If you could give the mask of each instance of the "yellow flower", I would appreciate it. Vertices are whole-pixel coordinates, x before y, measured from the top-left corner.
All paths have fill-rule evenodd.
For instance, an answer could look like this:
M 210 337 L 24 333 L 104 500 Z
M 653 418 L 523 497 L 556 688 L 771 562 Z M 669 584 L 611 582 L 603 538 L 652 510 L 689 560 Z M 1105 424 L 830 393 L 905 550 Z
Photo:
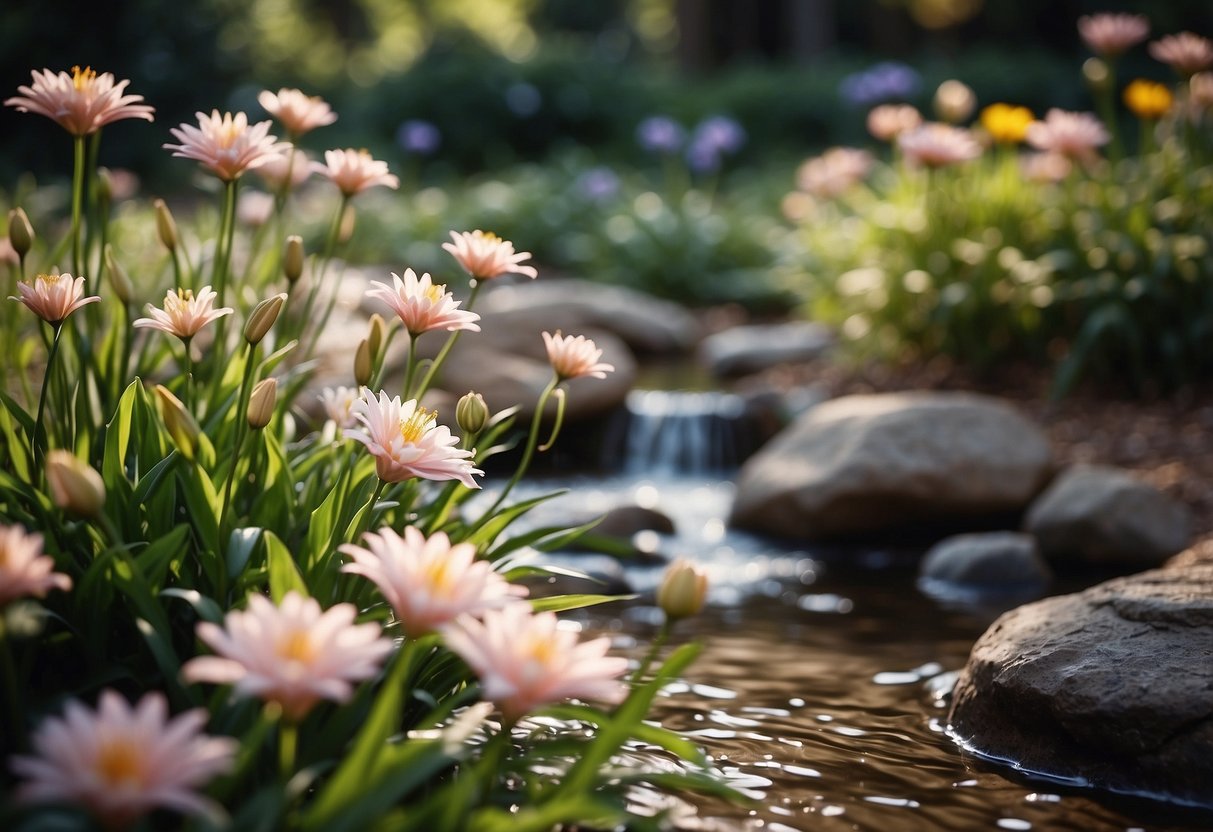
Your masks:
M 1123 94 L 1124 102 L 1131 112 L 1139 118 L 1145 120 L 1155 120 L 1160 118 L 1169 111 L 1173 103 L 1173 96 L 1169 88 L 1163 84 L 1143 79 L 1136 79 L 1126 87 Z
M 1026 107 L 1010 105 L 1005 103 L 995 103 L 983 109 L 980 116 L 980 122 L 982 126 L 995 142 L 1010 144 L 1018 143 L 1024 140 L 1028 126 L 1034 119 L 1032 112 Z

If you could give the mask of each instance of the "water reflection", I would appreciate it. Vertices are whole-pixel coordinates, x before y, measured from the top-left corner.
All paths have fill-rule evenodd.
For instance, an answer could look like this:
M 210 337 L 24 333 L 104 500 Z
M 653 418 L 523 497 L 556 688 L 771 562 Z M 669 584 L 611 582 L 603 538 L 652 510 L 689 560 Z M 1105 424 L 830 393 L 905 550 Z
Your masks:
M 1213 828 L 1213 818 L 1139 800 L 1122 799 L 1020 775 L 961 751 L 945 733 L 947 697 L 973 643 L 1003 607 L 933 599 L 914 588 L 914 559 L 893 551 L 869 552 L 782 550 L 765 541 L 727 530 L 723 523 L 733 491 L 727 483 L 619 478 L 572 482 L 575 506 L 555 502 L 541 510 L 536 524 L 641 500 L 673 517 L 679 533 L 661 538 L 659 552 L 692 557 L 706 567 L 713 585 L 709 609 L 675 628 L 675 640 L 701 639 L 706 648 L 683 681 L 667 686 L 658 698 L 657 718 L 696 740 L 730 781 L 755 801 L 742 807 L 708 799 L 695 807 L 669 803 L 656 794 L 638 794 L 637 812 L 670 812 L 677 828 L 692 830 L 956 830 L 1046 830 L 1087 832 Z M 653 606 L 638 602 L 620 611 L 583 613 L 585 627 L 612 634 L 618 650 L 640 657 L 662 618 Z M 660 578 L 661 566 L 627 568 L 626 578 L 641 592 L 650 592 Z M 576 567 L 587 563 L 572 555 L 560 562 Z

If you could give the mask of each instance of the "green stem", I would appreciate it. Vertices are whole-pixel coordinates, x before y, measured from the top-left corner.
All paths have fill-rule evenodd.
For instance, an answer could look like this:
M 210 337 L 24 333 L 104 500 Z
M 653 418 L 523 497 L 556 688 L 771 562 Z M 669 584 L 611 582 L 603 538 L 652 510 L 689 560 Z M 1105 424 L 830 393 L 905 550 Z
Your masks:
M 419 335 L 415 334 L 410 331 L 409 336 L 410 339 L 405 378 L 403 389 L 403 397 L 406 401 L 411 398 L 410 393 L 417 365 L 417 357 L 416 352 Z
M 183 364 L 185 391 L 185 404 L 187 409 L 196 416 L 196 396 L 194 380 L 190 337 L 186 337 L 181 339 L 183 344 Z
M 669 637 L 671 630 L 671 623 L 668 618 L 663 623 L 661 628 L 651 645 L 644 658 L 630 678 L 631 685 L 636 685 L 642 681 Z
M 104 250 L 105 236 L 105 218 L 101 216 L 97 190 L 97 166 L 101 134 L 101 129 L 91 134 L 87 145 L 85 177 L 85 200 L 88 218 L 82 261 L 87 271 L 89 264 L 89 254 L 93 251 L 94 241 L 98 233 L 96 229 L 100 229 L 101 239 L 97 268 L 92 274 L 100 275 L 101 271 L 100 253 Z
M 216 307 L 225 307 L 225 300 L 235 222 L 235 214 L 238 179 L 234 179 L 225 183 L 220 226 L 220 234 L 217 244 L 213 274 L 213 281 L 217 297 Z M 221 343 L 217 336 L 217 344 Z
M 456 330 L 448 336 L 447 340 L 437 356 L 429 366 L 426 373 L 423 377 L 415 397 L 419 399 L 428 389 L 438 371 L 459 338 L 463 330 Z M 481 285 L 478 281 L 471 287 L 468 300 L 465 309 L 471 310 Z
M 297 754 L 298 736 L 298 725 L 284 717 L 279 721 L 279 761 L 281 777 L 284 782 L 289 781 L 294 771 Z
M 232 463 L 227 475 L 220 517 L 219 526 L 221 539 L 226 530 L 226 519 L 231 497 L 236 470 L 238 466 L 247 422 L 245 415 L 247 405 L 246 398 L 255 366 L 253 359 L 254 345 L 249 343 L 246 352 L 245 369 L 237 402 L 236 425 L 236 436 Z
M 72 192 L 72 227 L 71 231 L 73 276 L 78 277 L 83 275 L 83 209 L 85 185 L 85 174 L 87 166 L 85 136 L 75 136 L 74 141 L 74 162 Z M 86 295 L 89 288 L 86 277 L 85 287 Z
M 363 533 L 366 531 L 370 524 L 370 519 L 374 508 L 387 484 L 386 481 L 379 479 L 377 484 L 368 502 L 361 513 L 352 535 L 347 536 L 346 541 L 352 543 L 356 543 Z
M 35 471 L 39 470 L 39 458 L 45 451 L 44 445 L 47 432 L 44 427 L 43 422 L 44 410 L 48 391 L 51 385 L 53 370 L 58 351 L 63 327 L 61 321 L 57 324 L 51 324 L 54 328 L 54 334 L 47 361 L 39 397 L 35 420 L 33 441 L 31 447 Z
M 540 394 L 535 411 L 521 462 L 502 492 L 490 507 L 468 532 L 468 536 L 476 531 L 490 519 L 501 506 L 509 494 L 526 473 L 537 446 L 544 411 L 547 401 L 560 382 L 559 376 L 554 375 L 552 379 Z

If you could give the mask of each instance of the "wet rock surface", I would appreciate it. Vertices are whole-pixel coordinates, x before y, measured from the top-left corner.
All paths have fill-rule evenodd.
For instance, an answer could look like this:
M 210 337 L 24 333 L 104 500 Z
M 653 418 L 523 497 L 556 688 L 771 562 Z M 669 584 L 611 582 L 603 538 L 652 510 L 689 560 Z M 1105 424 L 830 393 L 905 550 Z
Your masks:
M 1105 789 L 1146 794 L 1207 807 L 1213 806 L 1213 794 L 1208 785 L 1213 774 L 1213 565 L 1202 564 L 1153 571 L 1109 581 L 1076 594 L 1046 599 L 1005 613 L 976 643 L 955 690 L 949 721 L 956 737 L 980 753 L 1020 764 L 1028 770 L 1083 780 Z
M 1035 539 L 1029 535 L 1011 532 L 990 532 L 992 533 L 956 535 L 941 541 L 927 552 L 920 566 L 920 579 L 977 589 L 991 593 L 1014 592 L 1046 585 L 1052 577 L 1049 568 L 1039 553 Z

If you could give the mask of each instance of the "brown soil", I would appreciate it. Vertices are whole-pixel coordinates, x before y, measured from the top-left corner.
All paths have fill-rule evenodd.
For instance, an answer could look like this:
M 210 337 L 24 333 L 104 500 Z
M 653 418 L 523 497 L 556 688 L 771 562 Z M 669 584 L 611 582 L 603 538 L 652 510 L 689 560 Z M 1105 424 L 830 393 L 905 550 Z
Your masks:
M 799 385 L 817 385 L 831 396 L 916 389 L 968 390 L 995 395 L 1009 400 L 1045 427 L 1060 463 L 1090 462 L 1126 468 L 1191 507 L 1195 517 L 1194 541 L 1202 541 L 1200 548 L 1213 548 L 1213 387 L 1181 390 L 1164 398 L 1128 399 L 1091 389 L 1079 389 L 1056 401 L 1050 397 L 1050 375 L 1041 369 L 1019 368 L 998 373 L 997 377 L 977 379 L 943 360 L 920 365 L 891 367 L 887 365 L 848 366 L 825 360 L 768 372 L 761 381 L 782 388 Z

